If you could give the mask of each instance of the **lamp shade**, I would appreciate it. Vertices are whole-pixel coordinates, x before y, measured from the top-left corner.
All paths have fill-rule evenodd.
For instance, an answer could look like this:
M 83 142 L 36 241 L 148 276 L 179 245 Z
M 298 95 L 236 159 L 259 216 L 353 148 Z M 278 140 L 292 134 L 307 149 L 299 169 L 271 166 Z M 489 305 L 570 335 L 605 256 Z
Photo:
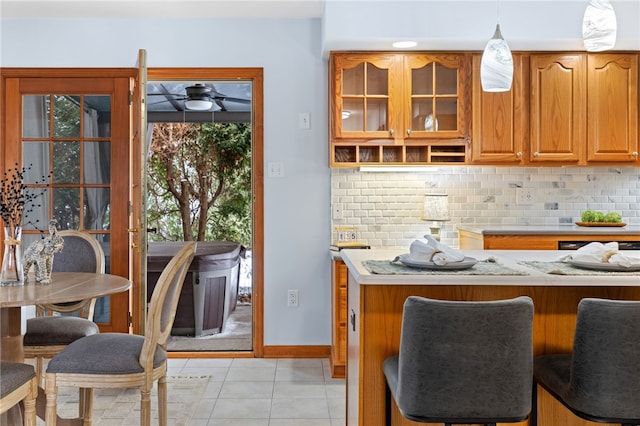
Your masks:
M 423 215 L 422 219 L 426 221 L 449 221 L 450 219 L 448 204 L 448 196 L 445 194 L 427 194 L 424 203 Z
M 613 48 L 615 44 L 617 33 L 617 24 L 615 12 L 609 0 L 590 0 L 585 10 L 582 29 L 584 45 L 587 51 L 594 52 L 607 50 Z
M 481 60 L 481 68 L 480 73 L 482 89 L 487 92 L 499 92 L 510 91 L 513 77 L 513 60 L 512 55 L 507 43 L 502 36 L 499 23 L 497 25 L 493 36 L 486 44 Z
M 185 107 L 190 110 L 203 111 L 208 110 L 212 107 L 213 103 L 212 101 L 204 99 L 190 99 L 185 101 Z

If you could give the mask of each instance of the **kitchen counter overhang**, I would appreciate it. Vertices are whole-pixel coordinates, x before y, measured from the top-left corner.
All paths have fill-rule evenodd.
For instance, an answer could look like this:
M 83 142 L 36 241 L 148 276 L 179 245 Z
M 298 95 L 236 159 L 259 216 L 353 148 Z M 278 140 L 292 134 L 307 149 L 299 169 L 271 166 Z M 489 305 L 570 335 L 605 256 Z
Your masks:
M 465 275 L 464 273 L 448 274 L 427 273 L 423 274 L 373 274 L 363 265 L 363 261 L 370 260 L 392 260 L 397 256 L 404 253 L 392 249 L 354 250 L 345 249 L 341 251 L 341 256 L 355 282 L 360 285 L 505 285 L 512 286 L 516 285 L 529 286 L 583 286 L 587 285 L 602 286 L 640 286 L 640 274 L 618 275 L 561 275 L 544 273 L 519 263 L 525 261 L 553 262 L 570 255 L 573 251 L 521 250 L 464 250 L 465 255 L 481 261 L 493 258 L 499 263 L 510 269 L 521 272 L 527 275 Z M 640 258 L 640 251 L 625 251 L 625 254 Z

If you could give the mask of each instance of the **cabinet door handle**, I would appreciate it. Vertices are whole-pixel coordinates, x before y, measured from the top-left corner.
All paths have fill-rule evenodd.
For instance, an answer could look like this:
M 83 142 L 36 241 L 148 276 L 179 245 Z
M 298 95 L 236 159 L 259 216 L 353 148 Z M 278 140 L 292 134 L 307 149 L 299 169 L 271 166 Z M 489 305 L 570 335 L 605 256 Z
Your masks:
M 390 133 L 391 136 L 393 136 L 395 132 L 394 129 L 390 129 L 389 133 Z
M 407 135 L 411 135 L 412 132 L 411 129 L 407 129 Z
M 633 151 L 632 156 L 637 158 L 638 156 L 638 152 L 634 152 Z
M 517 152 L 516 154 L 517 158 L 521 158 L 522 156 L 522 152 Z
M 350 318 L 350 322 L 352 326 L 352 331 L 354 331 L 355 333 L 356 327 L 356 315 L 353 309 L 351 311 Z
M 539 152 L 535 152 L 533 155 L 534 157 L 538 157 L 539 156 Z

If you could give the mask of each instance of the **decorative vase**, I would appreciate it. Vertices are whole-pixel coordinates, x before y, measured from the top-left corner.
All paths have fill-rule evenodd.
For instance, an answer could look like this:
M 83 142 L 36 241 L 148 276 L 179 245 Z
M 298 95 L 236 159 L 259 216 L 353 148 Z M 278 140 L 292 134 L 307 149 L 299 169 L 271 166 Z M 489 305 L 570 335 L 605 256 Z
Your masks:
M 5 286 L 17 286 L 24 285 L 24 277 L 22 253 L 22 227 L 18 226 L 4 226 L 4 252 L 0 277 L 0 285 Z

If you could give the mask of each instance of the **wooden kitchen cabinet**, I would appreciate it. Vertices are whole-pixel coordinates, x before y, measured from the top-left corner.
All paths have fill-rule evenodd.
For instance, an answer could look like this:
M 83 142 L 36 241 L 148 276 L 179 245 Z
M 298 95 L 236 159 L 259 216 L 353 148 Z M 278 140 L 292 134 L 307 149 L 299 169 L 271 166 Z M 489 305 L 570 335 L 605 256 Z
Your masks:
M 486 92 L 482 90 L 480 75 L 481 53 L 475 53 L 473 57 L 473 69 L 472 136 L 471 159 L 472 163 L 487 164 L 510 164 L 517 165 L 525 162 L 528 151 L 528 96 L 528 56 L 520 53 L 513 53 L 514 71 L 514 76 L 511 90 L 507 92 Z
M 558 243 L 561 241 L 587 241 L 612 242 L 640 241 L 640 236 L 631 234 L 627 235 L 617 234 L 581 234 L 569 233 L 563 234 L 558 232 L 546 234 L 482 234 L 461 229 L 459 229 L 459 248 L 463 250 L 475 250 L 479 249 L 492 250 L 558 250 Z
M 584 54 L 533 54 L 530 59 L 530 154 L 528 159 L 530 163 L 546 162 L 557 162 L 565 164 L 577 164 L 581 160 L 586 137 L 586 103 L 587 99 L 586 74 L 586 58 Z
M 470 103 L 471 85 L 470 73 L 471 55 L 466 53 L 453 54 L 362 52 L 332 52 L 330 60 L 330 166 L 335 167 L 356 167 L 364 165 L 421 165 L 466 163 L 470 138 L 471 107 Z
M 587 100 L 587 155 L 586 159 L 588 163 L 601 161 L 610 162 L 628 162 L 632 163 L 638 161 L 638 83 L 639 67 L 637 54 L 590 54 L 587 58 L 588 79 Z
M 632 164 L 638 162 L 638 53 L 600 54 L 567 53 L 563 54 L 532 54 L 530 60 L 530 84 L 531 88 L 530 111 L 530 153 L 528 159 L 529 163 L 555 163 L 563 165 L 588 165 L 601 163 Z
M 347 289 L 348 271 L 344 262 L 339 259 L 332 259 L 332 278 L 331 289 L 332 311 L 332 341 L 330 361 L 331 374 L 333 378 L 344 378 L 346 373 L 347 327 Z

